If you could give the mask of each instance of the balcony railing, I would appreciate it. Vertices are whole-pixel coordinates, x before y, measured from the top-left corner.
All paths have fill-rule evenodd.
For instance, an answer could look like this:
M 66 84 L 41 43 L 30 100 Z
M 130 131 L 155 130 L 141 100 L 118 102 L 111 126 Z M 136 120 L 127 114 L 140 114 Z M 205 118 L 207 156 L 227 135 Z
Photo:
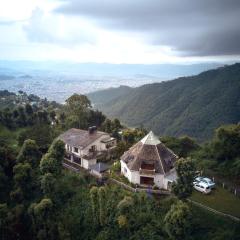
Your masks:
M 140 168 L 139 171 L 140 174 L 149 175 L 154 175 L 155 173 L 155 169 L 144 169 Z

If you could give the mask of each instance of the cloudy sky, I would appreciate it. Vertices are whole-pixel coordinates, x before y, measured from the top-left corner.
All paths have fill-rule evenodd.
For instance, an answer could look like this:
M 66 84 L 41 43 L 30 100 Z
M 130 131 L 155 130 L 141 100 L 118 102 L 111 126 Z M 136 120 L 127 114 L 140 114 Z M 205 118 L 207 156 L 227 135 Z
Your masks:
M 0 60 L 62 60 L 82 62 L 136 63 L 163 63 L 220 61 L 238 61 L 240 54 L 240 0 L 123 0 L 119 1 L 113 0 L 12 0 L 0 0 Z

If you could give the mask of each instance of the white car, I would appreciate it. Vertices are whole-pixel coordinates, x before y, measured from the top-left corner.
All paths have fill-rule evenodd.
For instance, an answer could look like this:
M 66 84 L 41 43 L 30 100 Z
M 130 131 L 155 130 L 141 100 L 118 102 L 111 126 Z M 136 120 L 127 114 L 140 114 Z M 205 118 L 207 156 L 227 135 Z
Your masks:
M 203 193 L 205 194 L 209 194 L 211 191 L 211 189 L 206 183 L 202 182 L 197 182 L 195 183 L 194 183 L 193 187 L 198 191 Z
M 206 183 L 211 189 L 214 188 L 215 188 L 215 183 L 209 178 L 206 177 L 202 179 L 202 182 Z
M 215 184 L 210 178 L 204 177 L 196 177 L 194 180 L 193 184 L 197 183 L 202 182 L 208 185 L 211 189 L 214 188 L 215 188 Z

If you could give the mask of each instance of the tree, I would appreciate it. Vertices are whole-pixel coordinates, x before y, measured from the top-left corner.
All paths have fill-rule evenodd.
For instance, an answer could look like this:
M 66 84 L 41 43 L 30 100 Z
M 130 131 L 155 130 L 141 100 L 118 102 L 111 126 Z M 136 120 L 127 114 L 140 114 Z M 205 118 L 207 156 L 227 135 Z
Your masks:
M 213 149 L 212 155 L 216 158 L 218 162 L 230 161 L 238 157 L 240 157 L 240 151 L 239 153 L 240 145 L 240 124 L 236 124 L 238 125 L 231 125 L 223 126 L 219 128 L 216 130 L 215 137 L 212 143 L 212 151 Z
M 28 163 L 18 163 L 18 164 L 14 166 L 13 170 L 14 178 L 13 176 L 14 182 L 14 186 L 15 190 L 11 192 L 11 195 L 13 199 L 17 201 L 17 202 L 25 199 L 29 199 L 33 197 L 32 188 L 34 184 L 34 176 L 33 171 L 30 164 Z
M 55 140 L 50 147 L 48 151 L 42 158 L 40 162 L 40 169 L 42 173 L 42 174 L 51 173 L 56 177 L 57 176 L 59 176 L 62 171 L 62 164 L 64 157 L 65 150 L 64 143 L 60 140 Z
M 50 112 L 50 117 L 52 121 L 55 121 L 56 114 L 54 110 Z
M 54 176 L 59 175 L 59 173 L 62 171 L 59 169 L 59 165 L 55 158 L 51 157 L 51 155 L 52 154 L 48 153 L 46 154 L 42 157 L 42 158 L 40 162 L 40 169 L 42 174 L 45 174 L 50 173 L 54 175 Z
M 21 127 L 22 127 L 26 126 L 26 122 L 27 120 L 24 108 L 21 106 L 19 108 L 18 106 L 18 111 L 19 115 L 17 120 L 17 124 Z
M 178 138 L 166 136 L 164 137 L 162 137 L 161 140 L 166 146 L 172 150 L 180 157 L 188 157 L 192 152 L 200 149 L 200 146 L 191 138 L 187 136 L 182 137 Z
M 117 220 L 120 228 L 124 228 L 128 226 L 128 218 L 130 218 L 130 215 L 131 209 L 133 206 L 133 201 L 132 197 L 126 196 L 125 196 L 123 200 L 122 200 L 118 203 L 117 207 L 119 214 Z
M 90 198 L 91 200 L 92 214 L 93 221 L 96 225 L 98 222 L 98 206 L 99 208 L 98 203 L 98 188 L 94 186 L 93 186 L 90 191 Z
M 46 197 L 53 197 L 54 193 L 55 193 L 56 183 L 57 180 L 56 179 L 49 171 L 48 173 L 44 174 L 41 179 L 41 188 L 43 192 Z
M 48 116 L 48 112 L 44 110 L 45 111 L 38 111 L 37 114 L 38 120 L 40 124 L 49 124 Z
M 24 142 L 25 140 L 30 139 L 35 140 L 38 146 L 39 146 L 39 150 L 44 153 L 45 152 L 46 152 L 50 144 L 52 143 L 54 136 L 53 130 L 49 125 L 45 124 L 37 124 L 23 131 L 19 134 L 18 141 L 19 146 L 21 146 Z
M 68 113 L 66 121 L 66 125 L 70 128 L 74 127 L 77 128 L 81 128 L 86 129 L 89 125 L 89 120 L 91 117 L 91 103 L 89 99 L 84 95 L 82 95 L 74 94 L 66 100 L 66 108 Z
M 187 204 L 181 201 L 176 202 L 178 203 L 172 205 L 170 210 L 167 213 L 164 219 L 164 226 L 166 231 L 170 238 L 174 240 L 183 239 L 188 235 L 190 229 L 191 223 L 191 213 L 189 208 Z
M 110 121 L 110 119 L 106 119 L 103 123 L 101 127 L 102 130 L 108 133 L 111 133 L 112 129 L 111 119 Z
M 185 158 L 180 158 L 182 159 L 177 160 L 176 164 L 176 168 L 177 174 L 178 175 L 177 182 L 172 184 L 174 185 L 172 187 L 174 193 L 178 198 L 183 200 L 187 198 L 192 194 L 193 188 L 193 182 L 195 175 L 196 169 L 195 171 L 195 166 L 193 162 L 190 158 L 184 159 Z
M 115 152 L 116 152 L 116 157 L 119 158 L 123 155 L 123 153 L 129 149 L 130 146 L 131 148 L 131 144 L 128 143 L 124 141 L 119 141 L 117 144 Z
M 30 104 L 26 104 L 25 109 L 26 112 L 28 116 L 32 116 L 33 112 L 33 109 L 31 105 Z
M 82 112 L 88 108 L 91 108 L 91 103 L 87 96 L 83 95 L 74 94 L 66 100 L 67 106 L 69 111 L 73 113 L 73 114 L 77 114 L 77 115 L 82 113 Z
M 0 238 L 1 236 L 3 237 L 6 231 L 7 223 L 8 208 L 6 203 L 0 203 Z
M 30 164 L 32 168 L 34 168 L 38 167 L 41 156 L 39 149 L 35 141 L 33 140 L 27 139 L 29 140 L 25 140 L 23 145 L 17 157 L 17 162 L 20 163 L 28 163 Z
M 99 206 L 99 221 L 101 226 L 105 226 L 104 225 L 106 222 L 106 200 L 107 202 L 106 193 L 106 189 L 104 187 L 100 187 L 98 190 Z
M 36 231 L 37 239 L 41 240 L 48 239 L 57 239 L 57 233 L 56 224 L 53 220 L 52 218 L 53 206 L 52 200 L 48 198 L 44 198 L 38 203 L 32 203 L 28 210 L 28 214 L 31 216 L 32 222 L 34 226 L 34 230 Z
M 119 202 L 117 206 L 118 210 L 121 214 L 128 214 L 129 212 L 129 211 L 133 205 L 133 201 L 132 197 L 126 196 L 125 195 L 124 199 Z
M 48 152 L 50 153 L 52 157 L 56 159 L 60 167 L 61 166 L 62 168 L 62 164 L 64 157 L 65 149 L 65 145 L 64 142 L 58 139 L 54 141 L 53 142 L 50 147 Z

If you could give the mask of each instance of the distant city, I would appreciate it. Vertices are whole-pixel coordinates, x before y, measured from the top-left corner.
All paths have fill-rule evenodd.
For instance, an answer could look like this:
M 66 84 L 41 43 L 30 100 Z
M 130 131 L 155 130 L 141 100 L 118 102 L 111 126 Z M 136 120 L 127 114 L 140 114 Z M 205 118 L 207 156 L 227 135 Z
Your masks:
M 158 65 L 124 64 L 98 64 L 94 63 L 84 64 L 77 64 L 49 62 L 7 61 L 0 61 L 0 90 L 8 90 L 14 92 L 21 90 L 30 94 L 35 94 L 43 98 L 47 98 L 58 102 L 63 103 L 67 97 L 74 93 L 79 93 L 84 94 L 95 91 L 112 87 L 116 87 L 123 85 L 134 87 L 149 83 L 165 81 L 182 76 L 187 76 L 199 73 L 202 71 L 207 70 L 213 67 L 222 66 L 216 63 L 206 64 L 181 65 L 165 64 Z

